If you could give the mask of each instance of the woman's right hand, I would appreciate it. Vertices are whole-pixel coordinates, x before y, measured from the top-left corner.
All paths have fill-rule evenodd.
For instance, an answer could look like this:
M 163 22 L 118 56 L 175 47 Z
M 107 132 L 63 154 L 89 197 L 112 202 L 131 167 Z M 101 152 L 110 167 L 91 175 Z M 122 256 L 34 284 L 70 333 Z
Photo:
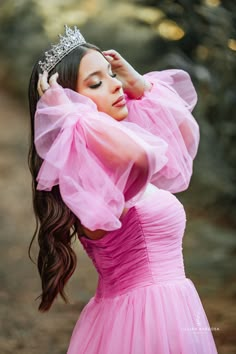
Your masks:
M 43 74 L 39 74 L 39 78 L 37 86 L 37 89 L 40 97 L 52 86 L 57 83 L 58 75 L 58 73 L 53 74 L 48 81 L 48 72 L 46 71 L 44 71 Z
M 125 93 L 127 93 L 130 98 L 141 98 L 145 91 L 151 89 L 151 84 L 145 81 L 144 77 L 137 72 L 117 51 L 111 49 L 109 50 L 103 51 L 103 54 L 107 60 L 111 65 L 112 71 L 117 74 L 118 78 L 122 83 L 123 89 Z

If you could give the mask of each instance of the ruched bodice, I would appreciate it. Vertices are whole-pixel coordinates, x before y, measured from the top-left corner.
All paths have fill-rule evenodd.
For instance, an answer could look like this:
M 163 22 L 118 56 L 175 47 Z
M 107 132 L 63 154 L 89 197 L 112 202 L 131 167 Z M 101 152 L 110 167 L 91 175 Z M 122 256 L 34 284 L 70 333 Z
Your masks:
M 81 236 L 81 242 L 88 255 L 92 260 L 99 275 L 98 286 L 95 294 L 84 308 L 74 329 L 69 348 L 68 354 L 199 354 L 213 354 L 217 353 L 207 318 L 194 285 L 185 275 L 182 251 L 182 243 L 186 221 L 186 216 L 183 206 L 173 194 L 149 184 L 142 198 L 121 217 L 121 228 L 107 233 L 104 237 L 98 240 L 92 240 Z
M 96 240 L 92 240 L 82 237 L 81 241 L 86 251 L 93 262 L 99 274 L 99 281 L 96 296 L 97 299 L 104 297 L 111 297 L 125 293 L 135 288 L 154 284 L 165 281 L 185 279 L 182 251 L 182 239 L 185 227 L 185 213 L 182 204 L 169 192 L 162 190 L 150 185 L 142 199 L 134 206 L 121 218 L 122 226 L 120 229 L 107 233 L 102 239 Z

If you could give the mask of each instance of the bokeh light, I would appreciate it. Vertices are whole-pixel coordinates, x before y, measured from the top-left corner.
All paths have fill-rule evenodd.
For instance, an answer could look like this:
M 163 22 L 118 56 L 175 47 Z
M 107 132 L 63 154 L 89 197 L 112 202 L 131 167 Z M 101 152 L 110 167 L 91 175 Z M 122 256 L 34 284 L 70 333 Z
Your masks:
M 204 4 L 210 7 L 216 7 L 221 5 L 221 1 L 219 0 L 204 0 Z
M 231 50 L 236 51 L 236 40 L 234 39 L 229 39 L 228 42 L 228 46 Z
M 173 40 L 175 41 L 179 40 L 183 38 L 185 34 L 184 30 L 176 23 L 173 21 L 167 19 L 165 20 L 164 20 L 153 29 L 162 37 L 169 40 Z

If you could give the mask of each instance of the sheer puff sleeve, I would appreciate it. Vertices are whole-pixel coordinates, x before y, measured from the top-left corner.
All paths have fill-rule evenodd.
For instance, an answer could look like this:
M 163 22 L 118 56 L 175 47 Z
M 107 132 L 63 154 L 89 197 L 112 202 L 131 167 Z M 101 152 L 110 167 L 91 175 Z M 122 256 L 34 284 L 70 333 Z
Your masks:
M 146 91 L 141 99 L 137 100 L 127 98 L 127 102 L 129 114 L 125 121 L 134 122 L 140 126 L 166 141 L 168 145 L 168 149 L 166 154 L 168 158 L 168 162 L 151 181 L 158 187 L 174 193 L 182 191 L 188 187 L 192 173 L 192 164 L 197 152 L 199 141 L 199 128 L 197 123 L 191 113 L 197 101 L 197 95 L 190 78 L 188 74 L 181 70 L 165 70 L 158 72 L 152 72 L 144 75 L 145 80 L 149 81 L 152 85 L 151 91 Z
M 119 122 L 104 113 L 98 111 L 92 100 L 69 89 L 64 89 L 56 83 L 39 100 L 35 116 L 35 145 L 37 153 L 44 160 L 37 176 L 37 190 L 50 191 L 54 185 L 59 185 L 61 195 L 64 202 L 80 220 L 83 226 L 93 231 L 99 229 L 110 231 L 120 228 L 121 224 L 119 219 L 126 204 L 131 203 L 143 193 L 146 186 L 159 172 L 167 162 L 166 151 L 168 146 L 162 139 L 155 136 L 133 122 Z

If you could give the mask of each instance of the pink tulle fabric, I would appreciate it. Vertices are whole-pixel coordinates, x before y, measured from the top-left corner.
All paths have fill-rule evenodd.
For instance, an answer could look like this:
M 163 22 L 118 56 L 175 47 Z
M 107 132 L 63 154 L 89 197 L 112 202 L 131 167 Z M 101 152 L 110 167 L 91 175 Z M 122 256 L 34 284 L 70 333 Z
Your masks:
M 64 201 L 79 218 L 84 226 L 92 230 L 99 229 L 108 230 L 102 239 L 92 240 L 84 236 L 80 237 L 80 241 L 99 274 L 96 293 L 82 311 L 74 329 L 66 354 L 216 354 L 217 351 L 211 329 L 198 294 L 192 281 L 186 278 L 182 250 L 182 241 L 187 220 L 183 206 L 173 194 L 187 188 L 192 174 L 192 163 L 197 151 L 199 140 L 199 131 L 198 126 L 191 113 L 196 101 L 196 93 L 187 72 L 175 70 L 145 74 L 145 78 L 152 83 L 152 87 L 140 100 L 127 99 L 129 114 L 124 121 L 118 122 L 105 114 L 98 112 L 94 103 L 89 99 L 69 90 L 63 90 L 58 84 L 49 90 L 39 102 L 35 119 L 35 143 L 38 153 L 44 160 L 38 176 L 38 189 L 47 191 L 58 184 Z M 128 212 L 120 216 L 125 205 L 129 208 Z
M 165 164 L 167 160 L 165 153 L 167 149 L 167 143 L 133 123 L 126 123 L 118 122 L 104 113 L 98 111 L 95 104 L 88 98 L 68 89 L 63 89 L 56 84 L 45 93 L 38 104 L 35 119 L 35 145 L 38 153 L 44 160 L 37 177 L 38 184 L 36 189 L 50 191 L 52 187 L 59 184 L 60 192 L 64 201 L 79 219 L 84 226 L 91 230 L 101 229 L 106 230 L 118 229 L 121 225 L 119 218 L 128 200 L 130 205 L 136 201 L 144 190 L 146 186 Z
M 168 143 L 168 150 L 167 152 L 168 162 L 160 172 L 153 178 L 152 183 L 159 187 L 174 193 L 182 191 L 188 187 L 192 173 L 192 162 L 196 155 L 199 143 L 199 128 L 197 123 L 191 113 L 197 101 L 197 95 L 189 76 L 186 72 L 179 70 L 164 70 L 166 71 L 152 72 L 144 75 L 145 79 L 152 83 L 153 86 L 150 92 L 145 93 L 141 100 L 128 100 L 129 115 L 127 119 L 130 122 L 134 122 L 153 134 L 161 138 Z
M 131 207 L 126 215 L 121 217 L 122 225 L 120 229 L 109 232 L 100 240 L 91 240 L 85 237 L 80 238 L 83 247 L 92 261 L 99 275 L 96 293 L 82 311 L 73 331 L 67 354 L 213 354 L 217 354 L 212 331 L 216 327 L 210 326 L 199 296 L 193 283 L 185 274 L 182 250 L 182 241 L 185 228 L 186 216 L 182 205 L 173 194 L 149 184 L 145 192 L 135 206 Z
M 150 92 L 146 92 L 141 100 L 127 100 L 130 115 L 124 121 L 118 122 L 104 113 L 98 111 L 95 104 L 88 98 L 68 89 L 63 89 L 57 84 L 47 91 L 39 101 L 35 117 L 35 145 L 38 153 L 44 161 L 37 178 L 38 184 L 37 189 L 49 191 L 53 186 L 58 185 L 63 199 L 67 205 L 81 221 L 84 226 L 91 230 L 101 229 L 109 231 L 119 228 L 121 224 L 119 219 L 125 206 L 130 208 L 138 200 L 144 191 L 146 185 L 150 182 L 161 188 L 176 192 L 186 189 L 189 183 L 192 172 L 192 161 L 196 154 L 199 138 L 198 126 L 190 112 L 196 101 L 196 94 L 187 74 L 183 72 L 171 70 L 163 73 L 151 73 L 146 75 L 147 79 L 152 82 L 153 86 Z

